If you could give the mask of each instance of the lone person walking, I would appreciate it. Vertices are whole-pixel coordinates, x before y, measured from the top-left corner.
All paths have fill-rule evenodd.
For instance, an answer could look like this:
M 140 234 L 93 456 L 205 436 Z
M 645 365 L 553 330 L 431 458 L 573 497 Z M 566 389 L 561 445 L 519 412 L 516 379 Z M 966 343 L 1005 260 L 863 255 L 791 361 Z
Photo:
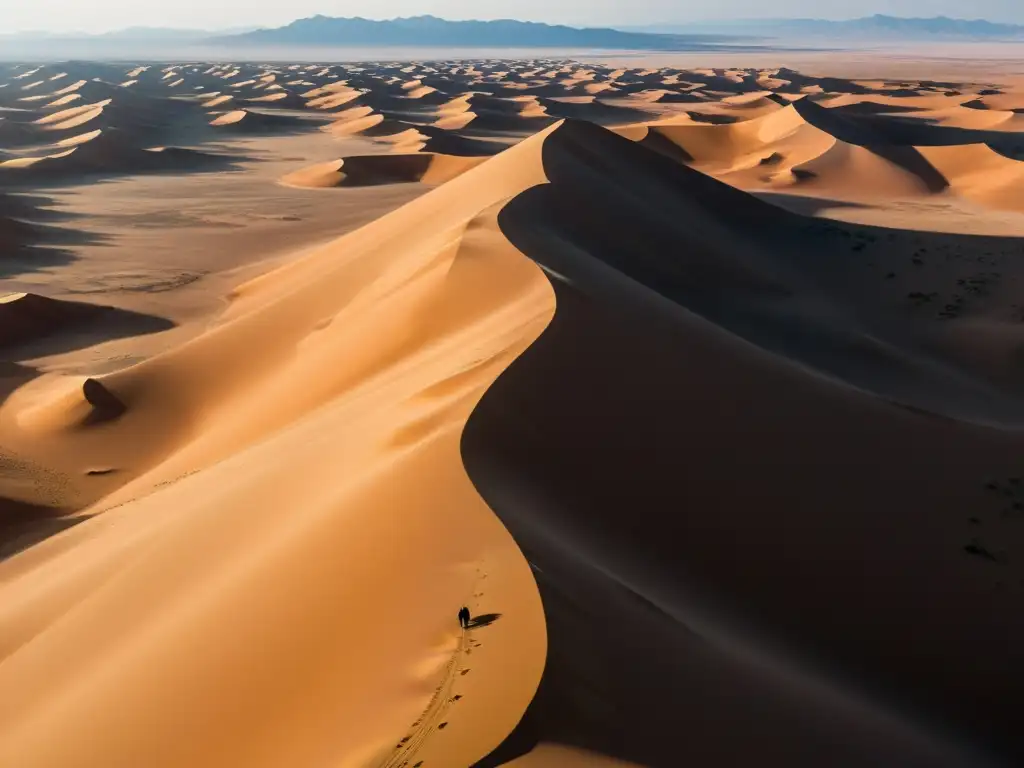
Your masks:
M 464 606 L 459 610 L 458 615 L 460 626 L 464 629 L 468 628 L 471 620 L 471 614 L 469 608 Z

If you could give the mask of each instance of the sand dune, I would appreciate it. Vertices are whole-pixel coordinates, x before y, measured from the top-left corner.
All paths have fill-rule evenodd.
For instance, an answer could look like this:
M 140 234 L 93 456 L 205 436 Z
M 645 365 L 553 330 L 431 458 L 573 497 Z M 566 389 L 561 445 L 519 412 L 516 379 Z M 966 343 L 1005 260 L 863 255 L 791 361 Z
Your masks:
M 506 133 L 531 134 L 551 124 L 556 119 L 548 115 L 547 107 L 535 97 L 498 97 L 470 91 L 442 105 L 437 112 L 438 118 L 432 125 L 438 128 L 457 131 L 468 130 L 469 134 L 492 133 Z
M 47 130 L 65 130 L 78 127 L 101 115 L 105 107 L 113 101 L 109 100 L 81 105 L 51 113 L 35 121 L 37 125 L 42 126 Z
M 556 118 L 549 116 L 545 107 L 539 104 L 532 110 L 513 112 L 468 110 L 453 114 L 444 115 L 431 124 L 438 128 L 457 131 L 466 131 L 471 134 L 492 133 L 529 135 L 554 122 Z
M 462 174 L 483 162 L 487 158 L 479 156 L 456 156 L 422 152 L 395 154 L 352 156 L 318 165 L 286 175 L 281 181 L 287 185 L 318 188 L 342 186 L 365 186 L 409 182 L 420 182 L 430 185 L 442 184 Z
M 583 97 L 554 97 L 540 98 L 539 103 L 544 109 L 546 114 L 554 118 L 585 120 L 604 125 L 619 125 L 635 122 L 639 119 L 653 119 L 655 115 L 644 110 L 628 106 L 617 106 L 592 96 Z
M 362 762 L 381 762 L 394 751 L 397 738 L 427 705 L 433 686 L 464 665 L 463 642 L 441 606 L 452 600 L 501 606 L 501 638 L 488 634 L 469 677 L 456 676 L 461 695 L 483 706 L 451 713 L 452 727 L 419 747 L 418 757 L 453 765 L 472 763 L 511 730 L 533 692 L 543 661 L 543 624 L 528 565 L 474 491 L 458 459 L 459 427 L 488 383 L 543 327 L 552 312 L 550 288 L 538 269 L 502 244 L 486 207 L 516 191 L 531 174 L 514 162 L 464 190 L 450 186 L 353 237 L 239 290 L 232 320 L 196 343 L 102 381 L 102 388 L 126 407 L 117 422 L 100 421 L 109 450 L 90 450 L 89 462 L 141 477 L 121 493 L 123 500 L 249 445 L 260 455 L 269 489 L 288 476 L 318 487 L 310 472 L 334 472 L 338 462 L 364 461 L 383 488 L 410 488 L 406 502 L 389 505 L 399 516 L 383 518 L 365 481 L 340 487 L 308 508 L 303 520 L 281 515 L 270 494 L 235 505 L 209 489 L 231 487 L 208 470 L 107 512 L 0 566 L 6 596 L 3 637 L 9 642 L 0 682 L 12 694 L 35 677 L 35 664 L 47 664 L 51 696 L 73 679 L 82 659 L 118 637 L 139 637 L 138 655 L 77 688 L 78 701 L 99 701 L 113 693 L 150 705 L 131 708 L 149 744 L 122 740 L 123 715 L 108 723 L 101 707 L 86 721 L 68 711 L 39 710 L 30 720 L 11 710 L 0 714 L 5 724 L 2 752 L 25 763 L 71 760 L 79 735 L 89 734 L 91 754 L 104 761 L 145 759 L 153 765 L 302 762 L 329 746 Z M 9 399 L 2 416 L 22 425 L 27 442 L 94 443 L 93 430 L 83 428 L 98 398 L 71 391 Z M 125 600 L 169 589 L 188 600 L 190 579 L 209 568 L 209 585 L 233 562 L 245 571 L 206 594 L 222 609 L 189 611 L 152 634 L 153 614 L 134 610 L 126 627 Z M 194 514 L 165 516 L 165 499 L 183 493 L 216 509 L 242 511 L 251 535 L 279 542 L 255 564 L 243 536 L 234 555 L 218 546 L 205 558 L 181 561 L 176 536 L 235 539 L 235 522 L 187 502 Z M 68 581 L 51 583 L 51 614 L 22 614 L 13 599 L 20 586 L 57 564 Z M 272 640 L 256 645 L 229 641 L 252 636 L 243 615 L 225 608 L 255 598 L 253 619 L 289 606 L 292 618 Z M 260 337 L 261 357 L 208 381 L 203 359 L 246 347 Z M 202 701 L 214 677 L 228 690 L 245 690 L 247 705 L 227 721 Z M 382 639 L 372 620 L 373 605 L 408 599 L 417 596 L 402 618 L 403 631 Z M 170 427 L 188 412 L 199 418 L 213 407 L 221 414 L 207 423 L 223 426 L 194 442 L 175 429 L 149 431 L 161 422 Z M 316 410 L 305 436 L 283 437 L 297 463 L 282 467 L 272 436 L 284 425 Z M 295 451 L 332 420 L 351 436 L 325 453 Z M 136 563 L 108 523 L 116 518 L 149 543 L 146 563 Z M 361 558 L 366 543 L 388 528 L 408 533 L 407 544 Z M 347 586 L 368 579 L 380 588 L 360 610 Z M 161 710 L 191 691 L 195 697 L 186 717 L 169 721 Z M 152 435 L 134 448 L 130 469 L 114 434 Z M 94 608 L 68 623 L 62 607 L 91 593 Z M 61 741 L 38 738 L 38 718 L 67 728 Z M 149 672 L 199 664 L 204 675 L 152 676 Z M 316 391 L 294 392 L 290 380 L 317 371 Z M 274 647 L 293 662 L 289 668 L 259 662 Z M 280 739 L 298 721 L 313 738 Z M 358 383 L 367 378 L 393 382 L 371 393 Z M 388 250 L 378 246 L 384 232 L 403 232 Z M 353 295 L 353 276 L 378 276 Z M 508 307 L 497 328 L 492 317 L 495 301 Z M 271 413 L 257 404 L 268 398 L 282 398 Z M 417 235 L 424 224 L 438 233 L 431 242 Z M 425 535 L 447 543 L 438 548 L 420 546 Z M 223 664 L 223 652 L 230 646 L 239 666 Z M 191 643 L 199 637 L 221 637 L 226 644 Z M 323 614 L 327 605 L 345 605 L 333 619 Z M 322 559 L 308 549 L 315 540 L 325 544 Z M 370 346 L 360 328 L 378 327 Z M 385 344 L 383 321 L 393 329 L 393 341 Z M 360 429 L 351 419 L 357 411 L 367 417 Z M 351 361 L 346 369 L 335 365 L 339 353 Z M 298 587 L 320 583 L 319 596 Z M 263 331 L 269 321 L 278 328 L 270 338 Z M 46 642 L 31 641 L 47 625 Z M 339 643 L 360 653 L 337 654 Z M 443 514 L 430 500 L 445 497 Z M 507 321 L 519 331 L 496 332 Z M 316 631 L 296 631 L 312 619 Z M 390 711 L 383 721 L 368 713 Z M 371 446 L 391 446 L 385 456 Z M 458 539 L 444 535 L 455 525 Z
M 980 131 L 998 129 L 1008 129 L 1012 130 L 1016 115 L 1011 112 L 973 110 L 962 106 L 957 106 L 936 110 L 922 110 L 914 113 L 913 119 L 927 122 L 934 125 Z
M 709 97 L 697 93 L 689 92 L 682 92 L 660 89 L 644 89 L 630 94 L 629 98 L 636 101 L 647 104 L 658 103 L 662 104 L 689 103 L 705 103 L 709 101 Z
M 485 141 L 460 135 L 435 126 L 419 126 L 396 134 L 382 136 L 381 141 L 391 144 L 395 151 L 402 152 L 421 151 L 444 155 L 466 157 L 481 157 L 493 155 L 504 149 L 507 145 L 498 141 Z
M 477 766 L 993 766 L 1018 764 L 1023 625 L 1016 617 L 1024 571 L 1021 366 L 1020 161 L 1015 160 L 1018 100 L 984 85 L 816 77 L 785 68 L 626 68 L 550 60 L 353 64 L 66 64 L 7 69 L 0 127 L 0 276 L 16 282 L 0 302 L 0 765 L 43 766 Z M 352 231 L 325 226 L 371 204 L 391 212 Z M 171 248 L 196 249 L 188 271 L 159 271 Z M 138 189 L 163 201 L 146 215 L 127 203 Z M 270 245 L 260 215 L 293 229 Z M 200 272 L 223 254 L 242 252 L 228 270 Z M 134 247 L 110 248 L 119 221 Z M 455 619 L 464 604 L 476 620 L 464 631 Z M 188 179 L 235 161 L 235 173 Z
M 93 131 L 73 137 L 45 148 L 40 153 L 0 162 L 0 179 L 7 181 L 22 181 L 14 175 L 30 174 L 33 179 L 62 176 L 73 177 L 79 174 L 103 174 L 115 172 L 197 169 L 203 166 L 212 167 L 223 166 L 228 162 L 228 158 L 196 150 L 172 147 L 147 147 L 138 145 L 137 137 L 111 129 Z
M 1013 94 L 975 95 L 968 89 L 942 92 L 884 81 L 844 81 L 834 78 L 814 78 L 789 70 L 607 70 L 561 66 L 535 68 L 516 66 L 437 67 L 420 65 L 305 69 L 305 77 L 280 77 L 272 67 L 178 67 L 155 73 L 165 84 L 179 79 L 208 84 L 210 94 L 197 97 L 207 108 L 227 110 L 188 128 L 198 139 L 207 122 L 214 130 L 269 135 L 312 127 L 293 118 L 231 108 L 233 99 L 262 107 L 331 111 L 335 122 L 327 129 L 336 137 L 365 136 L 393 145 L 399 152 L 422 151 L 444 154 L 493 154 L 495 147 L 465 145 L 467 139 L 526 136 L 560 118 L 579 118 L 615 126 L 631 125 L 648 146 L 742 186 L 791 187 L 794 192 L 816 188 L 890 195 L 934 194 L 953 185 L 939 183 L 921 162 L 913 159 L 908 176 L 905 166 L 917 147 L 983 143 L 996 136 L 997 150 L 1012 156 L 1012 147 L 998 147 L 1000 133 L 1012 140 L 1016 124 Z M 64 130 L 108 128 L 154 130 L 156 125 L 193 120 L 183 113 L 173 116 L 156 102 L 126 103 L 107 82 L 79 79 L 50 92 L 82 93 L 95 100 L 50 111 L 36 119 L 40 125 Z M 8 143 L 11 147 L 48 144 L 18 125 L 23 136 Z M 45 151 L 9 159 L 17 166 L 52 153 Z M 822 107 L 799 95 L 812 89 L 819 93 Z M 147 71 L 122 70 L 122 75 L 146 77 Z M 231 81 L 235 94 L 223 93 L 223 80 Z M 776 122 L 761 119 L 780 112 Z M 913 177 L 925 178 L 923 188 Z M 853 174 L 844 182 L 848 165 Z
M 923 147 L 918 151 L 942 174 L 952 192 L 994 208 L 1008 210 L 1024 210 L 1024 198 L 1020 194 L 1021 184 L 1024 179 L 1024 163 L 999 154 L 985 144 L 948 147 Z
M 366 105 L 383 112 L 391 112 L 399 115 L 413 113 L 431 113 L 450 98 L 438 91 L 415 96 L 410 92 L 403 91 L 396 93 L 378 90 L 372 87 L 370 89 L 360 92 L 356 102 L 361 105 Z
M 842 190 L 856 190 L 864 194 L 899 196 L 911 196 L 942 192 L 947 188 L 949 181 L 914 148 L 892 148 L 880 151 L 844 142 L 837 142 L 820 156 L 794 166 L 789 170 L 795 180 L 825 189 Z
M 49 102 L 44 106 L 47 108 L 54 108 L 64 106 L 76 102 L 82 98 L 80 94 L 74 93 L 57 98 L 53 101 Z
M 359 118 L 367 117 L 374 114 L 373 108 L 368 106 L 355 106 L 331 114 L 336 125 L 340 125 L 345 121 L 352 120 Z M 325 130 L 329 130 L 328 126 Z
M 371 112 L 366 114 L 365 108 L 355 108 L 358 112 L 347 110 L 343 118 L 324 127 L 325 131 L 337 136 L 344 136 L 353 135 L 365 132 L 382 124 L 385 119 L 383 114 Z
M 62 331 L 72 330 L 78 334 L 95 324 L 103 323 L 120 328 L 126 333 L 138 334 L 167 328 L 169 324 L 150 318 L 142 317 L 110 307 L 84 303 L 58 300 L 32 293 L 9 293 L 0 296 L 0 347 L 22 346 Z
M 352 91 L 337 93 L 329 93 L 310 98 L 307 103 L 307 107 L 326 110 L 337 109 L 353 102 L 358 98 L 358 92 Z M 368 109 L 372 111 L 372 107 L 357 107 L 355 108 Z
M 682 121 L 671 119 L 649 123 L 648 128 L 679 147 L 696 166 L 713 173 L 726 173 L 769 165 L 771 171 L 778 172 L 820 155 L 836 143 L 835 137 L 807 123 L 792 105 L 771 113 L 745 121 L 723 125 L 697 124 L 689 119 Z
M 223 94 L 215 93 L 210 95 L 210 98 L 203 100 L 203 106 L 207 109 L 212 109 L 220 107 L 233 101 L 233 97 L 229 94 Z
M 246 109 L 240 109 L 226 112 L 215 117 L 209 124 L 221 131 L 258 134 L 296 131 L 306 128 L 307 124 L 302 118 L 288 115 L 278 115 L 261 112 L 256 112 Z
M 738 122 L 725 124 L 700 124 L 690 114 L 685 118 L 673 117 L 626 127 L 618 132 L 656 151 L 742 187 L 791 187 L 793 192 L 807 193 L 824 191 L 842 197 L 916 197 L 948 192 L 998 209 L 1017 210 L 1020 203 L 1011 190 L 1022 167 L 1020 163 L 984 145 L 929 145 L 932 129 L 940 122 L 935 111 L 916 109 L 902 130 L 907 142 L 919 137 L 922 146 L 891 142 L 892 125 L 882 127 L 847 116 L 848 109 L 838 106 L 825 109 L 805 99 Z M 967 136 L 1001 124 L 1009 113 L 992 115 L 980 121 L 962 120 L 967 109 L 956 107 L 942 113 L 948 126 L 971 129 Z M 873 109 L 858 114 L 881 116 Z M 744 95 L 742 103 L 753 103 L 754 98 Z
M 551 669 L 520 730 L 519 750 L 541 739 L 570 742 L 646 765 L 671 765 L 691 758 L 725 766 L 754 752 L 763 760 L 798 761 L 811 733 L 818 758 L 830 763 L 888 760 L 906 765 L 975 764 L 986 760 L 902 720 L 841 696 L 819 677 L 801 679 L 793 668 L 750 655 L 727 640 L 740 589 L 774 605 L 770 621 L 790 622 L 783 635 L 827 651 L 831 659 L 873 656 L 872 670 L 900 690 L 913 677 L 914 703 L 1011 742 L 1010 717 L 978 717 L 973 696 L 1012 697 L 1018 682 L 999 678 L 1010 658 L 977 668 L 973 649 L 1006 626 L 985 582 L 974 582 L 974 564 L 951 549 L 939 565 L 931 547 L 961 529 L 962 503 L 945 496 L 946 523 L 933 516 L 934 506 L 902 518 L 880 542 L 866 504 L 890 522 L 890 481 L 911 498 L 928 486 L 930 499 L 948 492 L 923 481 L 933 467 L 948 467 L 939 434 L 948 430 L 969 443 L 958 469 L 967 495 L 981 502 L 980 467 L 1006 466 L 1011 437 L 906 411 L 853 389 L 752 349 L 721 329 L 723 300 L 738 307 L 727 326 L 749 339 L 762 334 L 767 315 L 749 316 L 741 307 L 759 305 L 769 314 L 788 266 L 770 266 L 752 253 L 799 221 L 757 210 L 756 204 L 644 159 L 630 156 L 627 167 L 659 176 L 665 208 L 607 208 L 605 191 L 583 167 L 562 166 L 553 147 L 545 153 L 558 176 L 514 200 L 498 218 L 511 240 L 555 277 L 558 308 L 552 327 L 490 390 L 470 421 L 462 450 L 473 480 L 534 561 L 548 613 L 552 659 L 566 659 L 566 667 Z M 889 457 L 866 496 L 827 502 L 843 508 L 841 533 L 819 517 L 820 500 L 879 450 Z M 794 582 L 825 571 L 842 619 L 812 629 L 802 620 L 818 593 L 797 589 Z M 565 138 L 570 156 L 600 158 L 606 173 L 615 173 L 610 158 L 627 163 L 627 149 L 583 131 Z M 914 603 L 923 594 L 956 595 L 956 630 L 935 614 L 936 629 L 922 635 Z M 686 253 L 685 262 L 656 256 L 642 261 L 615 240 L 625 220 L 646 239 L 645 253 Z M 795 744 L 770 723 L 801 707 L 814 723 Z M 715 449 L 689 460 L 673 452 L 679 433 L 696 428 Z M 854 442 L 843 442 L 844 461 L 819 455 L 822 420 Z M 715 407 L 725 385 L 730 403 L 743 402 L 742 424 L 723 431 Z M 857 557 L 857 551 L 872 551 L 871 575 L 815 565 Z M 671 725 L 677 712 L 699 701 L 699 725 L 682 740 Z M 688 578 L 690 584 L 729 584 L 716 600 L 666 588 Z M 718 457 L 750 450 L 752 459 L 740 465 L 751 485 L 730 483 L 738 465 Z M 571 692 L 600 677 L 599 700 L 574 703 Z M 778 250 L 797 247 L 814 254 L 819 245 L 803 234 Z M 779 527 L 762 516 L 767 510 L 785 508 L 789 523 Z M 910 476 L 896 456 L 903 450 L 922 461 Z M 624 435 L 635 433 L 638 418 L 646 425 L 642 451 Z M 982 676 L 945 677 L 937 671 L 969 668 Z M 864 633 L 865 617 L 882 611 L 888 618 Z M 648 382 L 638 394 L 630 382 L 658 380 L 654 402 Z M 661 554 L 654 563 L 645 556 L 655 538 Z M 756 446 L 735 443 L 739 433 L 755 436 Z M 801 541 L 799 558 L 788 554 L 794 536 Z M 621 511 L 648 510 L 643 523 Z M 871 418 L 877 429 L 865 434 L 860 420 Z M 948 587 L 933 594 L 935 579 L 949 579 Z M 578 569 L 577 557 L 604 567 Z M 727 737 L 738 729 L 747 734 L 741 744 Z M 737 241 L 743 231 L 754 233 L 748 246 Z M 603 480 L 583 482 L 599 466 Z M 901 447 L 878 443 L 898 434 Z M 593 450 L 579 450 L 580 431 Z M 940 485 L 949 490 L 960 482 L 950 477 Z M 541 453 L 544 470 L 530 476 Z M 917 557 L 933 566 L 907 567 Z M 668 351 L 685 344 L 685 357 Z M 548 444 L 553 428 L 562 441 Z M 620 273 L 641 284 L 619 282 Z M 735 569 L 737 559 L 755 568 Z
M 364 136 L 393 147 L 395 151 L 404 152 L 426 151 L 439 154 L 467 156 L 482 156 L 495 154 L 503 148 L 504 144 L 482 141 L 460 134 L 452 123 L 424 125 L 388 118 L 382 114 L 369 111 L 367 107 L 356 107 L 341 113 L 341 118 L 322 128 L 335 137 Z M 469 120 L 461 120 L 458 127 L 464 127 Z
M 307 102 L 300 95 L 278 91 L 266 95 L 247 98 L 245 102 L 261 107 L 266 107 L 282 109 L 302 109 L 307 106 Z
M 50 300 L 40 296 L 24 293 L 9 293 L 0 296 L 0 346 L 14 345 L 43 335 L 77 319 L 71 306 Z

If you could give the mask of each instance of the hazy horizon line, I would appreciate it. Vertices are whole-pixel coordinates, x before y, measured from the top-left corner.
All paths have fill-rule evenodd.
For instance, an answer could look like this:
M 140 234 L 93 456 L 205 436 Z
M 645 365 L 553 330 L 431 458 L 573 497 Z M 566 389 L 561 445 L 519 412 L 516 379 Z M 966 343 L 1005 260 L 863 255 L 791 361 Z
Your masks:
M 820 21 L 840 23 L 880 17 L 908 20 L 927 20 L 944 19 L 966 22 L 980 22 L 1012 26 L 1024 26 L 1023 22 L 1011 21 L 1000 21 L 983 17 L 956 17 L 943 14 L 910 16 L 876 13 L 857 16 L 762 16 L 715 18 L 707 17 L 672 20 L 664 19 L 644 22 L 634 19 L 620 23 L 593 25 L 578 23 L 553 22 L 532 18 L 518 18 L 509 16 L 490 18 L 465 18 L 443 17 L 428 13 L 400 16 L 378 16 L 360 14 L 349 16 L 334 16 L 321 13 L 308 16 L 299 16 L 288 22 L 280 23 L 204 27 L 200 26 L 145 24 L 131 24 L 93 31 L 83 29 L 54 31 L 36 27 L 0 32 L 0 39 L 7 37 L 23 37 L 37 35 L 57 38 L 78 37 L 95 37 L 133 31 L 153 31 L 186 32 L 219 34 L 283 28 L 299 20 L 320 17 L 338 19 L 361 19 L 380 22 L 394 21 L 430 17 L 452 22 L 485 22 L 510 21 L 585 29 L 635 29 L 661 26 L 670 27 L 691 24 L 698 26 L 707 25 L 740 25 L 745 23 L 799 21 Z

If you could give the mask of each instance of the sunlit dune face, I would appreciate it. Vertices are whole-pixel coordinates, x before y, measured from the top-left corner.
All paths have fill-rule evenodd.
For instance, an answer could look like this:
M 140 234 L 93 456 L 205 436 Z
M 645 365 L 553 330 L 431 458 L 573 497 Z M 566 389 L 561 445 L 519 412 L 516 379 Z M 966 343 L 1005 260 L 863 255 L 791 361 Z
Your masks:
M 375 768 L 899 765 L 972 768 L 1019 763 L 1020 585 L 1024 583 L 1024 398 L 1021 238 L 1024 234 L 1024 95 L 1013 82 L 814 75 L 757 57 L 720 66 L 719 52 L 696 66 L 535 58 L 326 63 L 322 61 L 0 64 L 0 490 L 0 765 L 176 768 L 370 766 Z

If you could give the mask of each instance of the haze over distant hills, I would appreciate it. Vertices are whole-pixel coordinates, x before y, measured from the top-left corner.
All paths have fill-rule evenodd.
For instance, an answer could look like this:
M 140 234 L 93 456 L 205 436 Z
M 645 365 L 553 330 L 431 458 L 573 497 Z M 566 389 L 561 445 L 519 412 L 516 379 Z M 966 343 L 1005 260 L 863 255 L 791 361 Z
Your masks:
M 292 55 L 304 50 L 323 56 L 339 55 L 346 50 L 369 56 L 374 48 L 402 49 L 407 51 L 437 48 L 453 52 L 492 49 L 519 50 L 548 49 L 568 52 L 589 49 L 621 50 L 694 51 L 720 48 L 723 43 L 735 42 L 749 48 L 749 42 L 724 34 L 672 32 L 663 34 L 598 28 L 582 28 L 512 20 L 476 21 L 452 21 L 430 16 L 377 20 L 316 16 L 271 29 L 195 30 L 137 27 L 94 35 L 59 35 L 44 33 L 0 34 L 0 59 L 43 59 L 57 55 L 63 58 L 116 58 L 140 60 L 158 60 L 233 55 L 239 51 L 274 55 L 286 50 Z
M 808 18 L 798 19 L 751 19 L 695 22 L 684 24 L 652 25 L 620 28 L 627 31 L 671 34 L 677 32 L 727 34 L 731 35 L 782 38 L 796 37 L 818 39 L 839 39 L 848 38 L 885 41 L 898 40 L 959 39 L 1024 39 L 1024 25 L 998 23 L 980 19 L 956 19 L 943 16 L 928 18 L 906 18 L 883 15 L 874 15 L 869 17 L 840 21 Z
M 386 20 L 316 16 L 297 20 L 281 28 L 240 28 L 216 30 L 134 27 L 97 34 L 62 34 L 43 32 L 0 33 L 0 60 L 44 60 L 48 58 L 116 58 L 136 60 L 173 60 L 182 58 L 230 56 L 242 50 L 273 55 L 285 50 L 293 54 L 304 49 L 319 56 L 339 56 L 347 50 L 364 57 L 377 48 L 412 50 L 447 49 L 455 56 L 459 51 L 495 49 L 608 50 L 687 51 L 770 48 L 777 50 L 855 44 L 918 41 L 1024 40 L 1024 25 L 947 18 L 903 18 L 880 15 L 844 21 L 816 19 L 776 19 L 711 21 L 615 28 L 583 28 L 513 20 L 453 21 L 427 15 Z
M 485 47 L 552 47 L 662 50 L 691 49 L 698 43 L 721 42 L 721 36 L 691 36 L 681 30 L 666 34 L 615 30 L 603 28 L 582 28 L 512 20 L 476 21 L 451 21 L 428 15 L 380 21 L 361 18 L 336 18 L 320 15 L 295 21 L 285 27 L 257 30 L 243 34 L 220 37 L 216 42 L 233 45 L 238 44 L 344 46 L 462 46 Z
M 206 29 L 134 26 L 99 33 L 71 32 L 51 32 L 44 30 L 29 30 L 11 33 L 0 33 L 0 40 L 38 39 L 43 40 L 136 40 L 141 41 L 200 40 L 209 39 L 213 37 L 240 34 L 254 30 L 256 26 L 248 26 L 214 30 Z

